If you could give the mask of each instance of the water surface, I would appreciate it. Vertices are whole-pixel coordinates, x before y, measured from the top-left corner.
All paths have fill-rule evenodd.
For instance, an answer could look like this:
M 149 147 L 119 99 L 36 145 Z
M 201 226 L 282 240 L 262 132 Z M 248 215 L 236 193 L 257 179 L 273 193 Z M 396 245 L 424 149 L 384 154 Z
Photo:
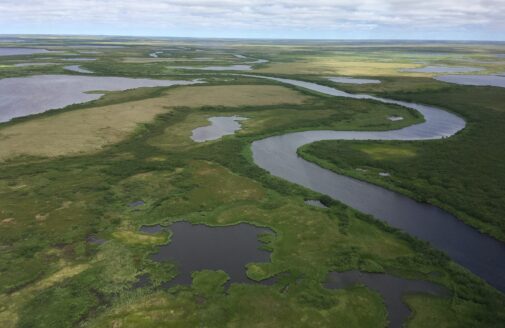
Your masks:
M 435 206 L 417 202 L 403 195 L 363 181 L 336 174 L 313 163 L 306 161 L 297 155 L 297 149 L 303 145 L 322 140 L 423 140 L 438 139 L 452 136 L 465 127 L 464 120 L 453 114 L 436 107 L 360 94 L 351 94 L 332 88 L 309 82 L 269 77 L 261 77 L 335 96 L 379 101 L 385 103 L 398 105 L 419 111 L 425 117 L 425 122 L 396 130 L 388 131 L 310 131 L 290 133 L 255 141 L 252 145 L 253 158 L 255 163 L 272 174 L 329 196 L 362 212 L 373 216 L 422 240 L 430 242 L 432 246 L 446 253 L 456 262 L 467 268 L 501 291 L 505 291 L 505 244 L 487 235 L 481 233 L 459 220 L 453 215 Z
M 440 81 L 464 85 L 485 86 L 493 86 L 505 88 L 505 76 L 497 74 L 498 75 L 448 75 L 438 76 L 434 78 Z
M 88 58 L 81 57 L 77 58 L 64 58 L 61 60 L 68 61 L 94 61 L 97 59 L 95 58 Z
M 192 131 L 191 139 L 196 142 L 201 142 L 220 139 L 222 137 L 226 135 L 230 135 L 241 129 L 240 121 L 248 119 L 247 118 L 236 116 L 232 116 L 228 117 L 212 117 L 208 119 L 211 125 L 197 128 Z
M 259 248 L 263 245 L 258 239 L 259 234 L 272 233 L 270 229 L 257 227 L 249 224 L 240 224 L 222 227 L 214 227 L 198 224 L 194 225 L 188 222 L 180 221 L 169 226 L 172 233 L 171 241 L 167 245 L 161 246 L 158 252 L 151 257 L 155 261 L 173 261 L 178 269 L 178 276 L 163 286 L 168 287 L 179 285 L 191 285 L 191 272 L 205 270 L 224 270 L 230 277 L 229 283 L 245 283 L 252 282 L 246 275 L 245 266 L 250 263 L 270 262 L 270 253 Z
M 52 52 L 46 49 L 30 48 L 22 48 L 0 47 L 0 56 L 7 56 L 24 55 L 28 55 L 45 53 L 49 53 Z
M 331 272 L 328 277 L 325 287 L 330 288 L 345 288 L 352 285 L 361 284 L 365 285 L 369 288 L 374 290 L 380 294 L 385 302 L 388 313 L 389 326 L 393 328 L 401 328 L 411 314 L 409 307 L 404 303 L 403 298 L 406 294 L 413 293 L 420 293 L 434 295 L 448 295 L 447 290 L 441 286 L 427 281 L 410 280 L 380 273 L 365 273 L 357 271 L 349 271 L 345 272 Z
M 86 102 L 100 98 L 104 94 L 98 93 L 89 94 L 85 92 L 97 90 L 104 91 L 119 91 L 142 87 L 153 87 L 162 86 L 185 85 L 200 83 L 199 81 L 139 79 L 116 77 L 104 77 L 69 75 L 37 75 L 29 77 L 11 78 L 0 79 L 0 122 L 5 122 L 17 117 L 27 116 L 44 112 L 51 109 L 62 108 L 72 104 Z
M 20 63 L 13 65 L 16 67 L 21 67 L 38 66 L 44 66 L 53 65 L 57 65 L 57 63 Z
M 346 77 L 332 77 L 327 79 L 337 83 L 354 84 L 374 84 L 381 83 L 381 81 L 380 80 L 372 79 L 362 79 Z

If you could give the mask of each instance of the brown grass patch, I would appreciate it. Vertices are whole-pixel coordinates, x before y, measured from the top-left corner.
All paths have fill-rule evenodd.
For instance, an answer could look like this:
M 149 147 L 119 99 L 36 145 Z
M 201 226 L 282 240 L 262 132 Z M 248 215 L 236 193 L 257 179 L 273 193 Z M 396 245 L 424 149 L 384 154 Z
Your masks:
M 236 85 L 232 86 L 226 85 L 224 86 L 196 86 L 189 88 L 179 88 L 168 91 L 167 96 L 171 106 L 184 106 L 191 107 L 214 106 L 225 106 L 230 107 L 251 105 L 260 106 L 283 104 L 301 104 L 311 98 L 289 88 L 280 86 L 268 85 Z

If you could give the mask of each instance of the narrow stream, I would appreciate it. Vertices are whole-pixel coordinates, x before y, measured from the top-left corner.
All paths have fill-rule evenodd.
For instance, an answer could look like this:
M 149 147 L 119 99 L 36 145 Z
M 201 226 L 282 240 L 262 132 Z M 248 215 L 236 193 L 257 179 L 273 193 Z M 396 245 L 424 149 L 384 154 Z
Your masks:
M 322 140 L 420 140 L 439 139 L 452 136 L 465 127 L 465 123 L 463 119 L 442 109 L 430 106 L 382 98 L 364 94 L 352 94 L 314 83 L 288 79 L 243 74 L 247 76 L 268 79 L 338 97 L 373 100 L 389 104 L 395 104 L 419 111 L 425 117 L 425 122 L 397 130 L 387 131 L 312 131 L 290 133 L 255 141 L 252 145 L 253 158 L 255 163 L 272 174 L 329 196 L 362 212 L 373 216 L 422 240 L 427 241 L 434 247 L 444 252 L 457 262 L 485 280 L 491 285 L 505 292 L 505 244 L 468 226 L 451 214 L 435 206 L 417 202 L 405 196 L 372 184 L 337 174 L 305 160 L 297 155 L 297 149 L 303 145 Z

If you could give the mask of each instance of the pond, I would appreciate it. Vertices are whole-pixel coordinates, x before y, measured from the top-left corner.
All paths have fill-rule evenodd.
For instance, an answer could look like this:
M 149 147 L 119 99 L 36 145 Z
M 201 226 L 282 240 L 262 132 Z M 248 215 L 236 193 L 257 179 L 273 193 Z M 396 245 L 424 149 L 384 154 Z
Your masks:
M 183 221 L 179 221 L 169 226 L 172 233 L 171 240 L 168 244 L 160 247 L 159 251 L 150 257 L 155 261 L 171 261 L 175 263 L 179 272 L 175 278 L 164 285 L 165 288 L 177 285 L 190 285 L 192 281 L 191 276 L 192 272 L 206 269 L 211 270 L 224 270 L 230 277 L 229 283 L 249 283 L 254 282 L 246 276 L 246 265 L 250 263 L 261 263 L 270 261 L 270 252 L 260 249 L 263 244 L 257 238 L 262 234 L 273 234 L 272 230 L 258 227 L 248 224 L 239 224 L 230 226 L 212 227 L 200 224 L 193 224 Z M 159 232 L 162 226 L 152 226 L 150 231 Z
M 236 116 L 231 116 L 229 117 L 212 117 L 208 119 L 211 125 L 197 128 L 192 131 L 191 139 L 196 142 L 202 142 L 220 139 L 222 137 L 226 135 L 231 135 L 242 128 L 239 122 L 248 118 Z

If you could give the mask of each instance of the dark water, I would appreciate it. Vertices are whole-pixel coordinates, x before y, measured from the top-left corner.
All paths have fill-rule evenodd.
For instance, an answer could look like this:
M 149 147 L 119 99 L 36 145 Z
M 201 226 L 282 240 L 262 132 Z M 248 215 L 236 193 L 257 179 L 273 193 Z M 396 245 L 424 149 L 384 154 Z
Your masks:
M 313 190 L 327 195 L 362 212 L 373 216 L 422 240 L 427 241 L 434 247 L 444 252 L 457 262 L 485 280 L 490 284 L 500 290 L 505 292 L 505 244 L 479 232 L 461 221 L 451 214 L 435 206 L 417 202 L 407 197 L 372 184 L 337 174 L 304 160 L 297 155 L 297 149 L 303 145 L 322 140 L 424 140 L 450 137 L 465 127 L 465 121 L 453 114 L 435 107 L 387 99 L 365 95 L 356 95 L 308 82 L 276 78 L 262 77 L 331 95 L 359 99 L 369 99 L 396 104 L 419 111 L 425 118 L 425 122 L 397 130 L 377 132 L 343 131 L 311 131 L 290 133 L 253 142 L 252 146 L 253 158 L 256 164 L 273 175 L 301 185 Z
M 332 77 L 327 79 L 337 83 L 352 84 L 374 84 L 381 83 L 381 81 L 380 80 L 372 79 L 362 79 L 346 77 Z
M 409 293 L 420 293 L 440 296 L 448 294 L 447 290 L 441 286 L 427 281 L 420 281 L 404 279 L 385 274 L 377 273 L 365 273 L 357 271 L 349 271 L 340 273 L 335 272 L 329 273 L 325 287 L 330 288 L 343 288 L 357 284 L 362 284 L 379 293 L 385 302 L 388 313 L 389 326 L 393 328 L 402 327 L 411 313 L 410 309 L 403 301 L 403 296 Z
M 426 67 L 417 68 L 413 68 L 403 69 L 399 71 L 406 72 L 410 72 L 433 73 L 452 73 L 481 71 L 483 68 L 472 67 L 462 66 L 424 66 Z
M 142 79 L 115 77 L 104 77 L 69 75 L 36 75 L 36 76 L 0 79 L 0 122 L 5 122 L 17 117 L 21 117 L 44 112 L 48 110 L 60 108 L 73 104 L 99 99 L 103 95 L 96 93 L 93 94 L 85 93 L 93 90 L 110 91 L 120 91 L 128 89 L 143 87 L 169 86 L 178 85 L 188 85 L 198 83 L 198 81 L 185 81 Z
M 269 229 L 257 227 L 249 224 L 240 224 L 223 227 L 213 227 L 181 221 L 173 224 L 169 227 L 172 232 L 171 240 L 167 245 L 161 246 L 159 252 L 151 256 L 154 261 L 173 261 L 177 266 L 179 274 L 175 278 L 163 286 L 168 287 L 179 285 L 190 285 L 192 281 L 191 272 L 207 269 L 212 270 L 224 270 L 230 277 L 229 283 L 249 283 L 253 282 L 246 276 L 246 263 L 270 262 L 270 252 L 259 249 L 263 244 L 258 240 L 258 235 L 273 232 Z
M 438 76 L 434 78 L 440 81 L 464 85 L 485 86 L 493 86 L 505 88 L 505 76 L 499 74 L 495 75 L 448 75 Z
M 229 117 L 212 117 L 208 119 L 212 125 L 197 128 L 193 130 L 191 138 L 193 141 L 200 142 L 208 141 L 212 140 L 216 140 L 224 136 L 233 134 L 241 128 L 239 121 L 246 120 L 247 118 L 236 116 Z

